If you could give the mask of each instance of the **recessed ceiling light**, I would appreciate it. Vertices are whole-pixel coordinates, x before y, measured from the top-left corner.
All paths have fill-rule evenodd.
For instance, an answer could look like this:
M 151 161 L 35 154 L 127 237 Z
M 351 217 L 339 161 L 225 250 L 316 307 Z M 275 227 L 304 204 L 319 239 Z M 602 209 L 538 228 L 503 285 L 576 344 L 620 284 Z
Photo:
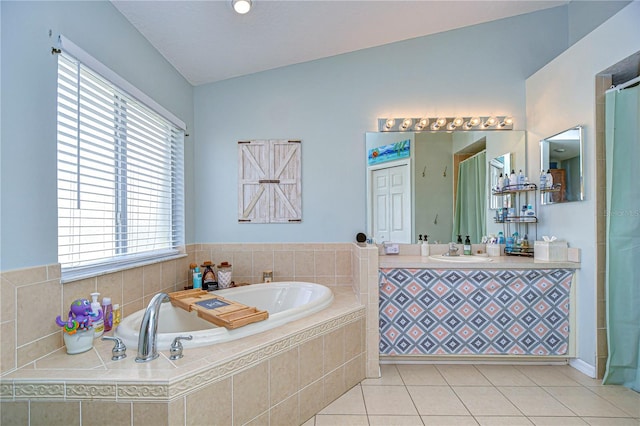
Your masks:
M 555 152 L 562 153 L 566 151 L 564 148 L 555 148 L 554 150 Z
M 239 14 L 245 14 L 249 12 L 251 8 L 252 4 L 251 0 L 232 0 L 232 5 L 234 10 Z

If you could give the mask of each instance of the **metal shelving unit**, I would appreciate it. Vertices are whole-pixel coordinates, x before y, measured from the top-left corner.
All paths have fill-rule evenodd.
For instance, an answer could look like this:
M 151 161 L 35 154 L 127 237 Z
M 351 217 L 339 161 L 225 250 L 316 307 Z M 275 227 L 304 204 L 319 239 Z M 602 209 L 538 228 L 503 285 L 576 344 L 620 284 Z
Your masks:
M 507 196 L 512 197 L 508 205 L 512 206 L 516 215 L 508 215 L 508 209 L 503 206 L 501 215 L 495 219 L 495 223 L 502 223 L 506 239 L 517 232 L 519 236 L 527 236 L 527 240 L 531 242 L 526 246 L 520 246 L 516 244 L 505 247 L 505 255 L 524 256 L 533 257 L 534 252 L 533 243 L 537 238 L 537 225 L 538 221 L 537 216 L 523 216 L 520 214 L 522 206 L 532 205 L 536 212 L 538 211 L 537 196 L 538 189 L 536 185 L 529 183 L 521 187 L 518 185 L 511 185 L 504 188 L 500 191 L 492 190 L 492 195 L 505 197 Z M 532 236 L 531 231 L 535 232 L 534 240 L 529 238 Z M 530 196 L 533 196 L 533 203 L 529 203 Z

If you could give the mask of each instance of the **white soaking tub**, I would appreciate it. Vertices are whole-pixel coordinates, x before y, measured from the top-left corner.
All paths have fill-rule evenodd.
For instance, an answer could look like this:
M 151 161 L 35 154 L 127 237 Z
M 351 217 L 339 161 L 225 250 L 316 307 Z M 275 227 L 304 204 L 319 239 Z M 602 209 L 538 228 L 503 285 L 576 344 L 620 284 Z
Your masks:
M 168 350 L 174 338 L 180 336 L 193 335 L 193 340 L 181 340 L 184 347 L 199 347 L 232 340 L 262 332 L 315 313 L 330 305 L 333 299 L 333 294 L 330 288 L 318 284 L 302 282 L 275 282 L 267 284 L 257 284 L 215 291 L 214 294 L 245 305 L 268 311 L 269 315 L 268 319 L 231 330 L 218 326 L 198 317 L 195 312 L 188 312 L 178 307 L 174 307 L 169 303 L 163 303 L 160 309 L 158 322 L 157 345 L 158 350 Z M 145 310 L 140 310 L 124 318 L 115 331 L 115 336 L 120 337 L 128 348 L 134 349 L 138 347 L 138 339 L 140 326 Z

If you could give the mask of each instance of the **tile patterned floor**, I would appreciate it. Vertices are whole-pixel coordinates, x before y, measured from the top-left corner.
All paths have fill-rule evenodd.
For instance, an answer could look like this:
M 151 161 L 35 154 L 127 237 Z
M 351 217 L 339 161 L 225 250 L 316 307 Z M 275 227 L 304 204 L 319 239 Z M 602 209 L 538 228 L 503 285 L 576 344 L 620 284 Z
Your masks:
M 528 425 L 551 426 L 555 425 L 640 426 L 640 394 L 621 386 L 603 386 L 600 381 L 589 378 L 569 366 L 440 365 L 381 365 L 382 378 L 364 380 L 308 421 L 302 426 L 350 426 L 369 425 L 374 426 L 491 425 Z

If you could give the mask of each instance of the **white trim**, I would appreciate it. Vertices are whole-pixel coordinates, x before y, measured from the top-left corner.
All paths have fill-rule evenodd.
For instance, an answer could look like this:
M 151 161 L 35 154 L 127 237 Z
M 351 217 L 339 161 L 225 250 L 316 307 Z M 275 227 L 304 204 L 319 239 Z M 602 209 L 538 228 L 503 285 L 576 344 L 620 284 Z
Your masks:
M 130 95 L 174 124 L 186 133 L 186 127 L 185 123 L 144 93 L 81 48 L 62 35 L 59 35 L 58 39 L 59 43 L 59 48 L 80 61 L 109 81 L 116 85 Z
M 584 374 L 590 377 L 595 379 L 597 375 L 596 374 L 596 370 L 595 366 L 593 366 L 582 360 L 578 358 L 574 358 L 569 361 L 569 365 Z

